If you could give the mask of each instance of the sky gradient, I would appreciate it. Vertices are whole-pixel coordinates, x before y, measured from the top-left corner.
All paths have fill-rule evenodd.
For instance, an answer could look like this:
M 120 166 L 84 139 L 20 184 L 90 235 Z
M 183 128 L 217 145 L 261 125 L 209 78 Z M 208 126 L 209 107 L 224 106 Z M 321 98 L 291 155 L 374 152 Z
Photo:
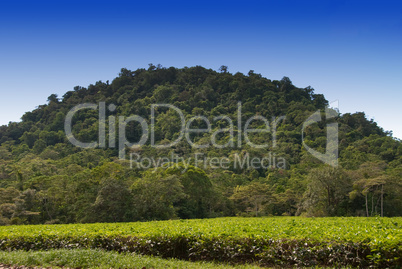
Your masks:
M 10 121 L 19 121 L 23 114 L 46 102 L 48 96 L 54 92 L 60 96 L 78 85 L 85 87 L 98 81 L 112 80 L 123 67 L 130 69 L 147 68 L 149 63 L 178 67 L 201 65 L 216 70 L 222 65 L 228 65 L 230 73 L 254 71 L 270 79 L 280 79 L 287 75 L 297 87 L 313 86 L 316 93 L 323 93 L 329 102 L 338 100 L 341 113 L 364 111 L 369 119 L 373 119 L 385 130 L 393 131 L 395 137 L 402 138 L 402 3 L 398 1 L 286 1 L 163 1 L 128 1 L 106 2 L 99 1 L 31 2 L 0 3 L 0 124 L 6 124 Z

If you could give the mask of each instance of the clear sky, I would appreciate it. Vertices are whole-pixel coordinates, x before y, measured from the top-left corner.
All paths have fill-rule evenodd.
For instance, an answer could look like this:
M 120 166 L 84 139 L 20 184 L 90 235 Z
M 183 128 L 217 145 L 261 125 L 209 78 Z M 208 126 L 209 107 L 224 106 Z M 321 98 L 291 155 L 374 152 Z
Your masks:
M 312 86 L 317 93 L 323 93 L 329 101 L 339 100 L 340 113 L 363 111 L 386 130 L 392 130 L 395 137 L 402 138 L 402 1 L 324 1 L 205 1 L 54 1 L 0 1 L 0 124 L 6 124 L 10 121 L 19 121 L 23 114 L 46 102 L 48 96 L 54 92 L 60 96 L 78 85 L 85 87 L 100 80 L 112 80 L 124 66 L 129 69 L 147 68 L 149 63 L 179 67 L 200 65 L 217 70 L 222 65 L 228 65 L 230 73 L 254 71 L 270 79 L 280 79 L 287 75 L 297 87 Z

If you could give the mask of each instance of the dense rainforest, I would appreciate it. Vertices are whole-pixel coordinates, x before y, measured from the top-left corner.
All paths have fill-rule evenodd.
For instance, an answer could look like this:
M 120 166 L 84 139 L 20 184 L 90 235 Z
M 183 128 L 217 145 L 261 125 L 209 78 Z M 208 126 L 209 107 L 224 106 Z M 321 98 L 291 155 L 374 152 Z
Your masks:
M 86 87 L 77 86 L 60 98 L 54 94 L 48 97 L 48 102 L 23 115 L 20 123 L 13 122 L 0 127 L 0 225 L 23 224 L 94 222 L 119 222 L 189 218 L 205 218 L 225 216 L 298 215 L 303 216 L 400 216 L 402 212 L 402 143 L 365 116 L 363 112 L 342 114 L 338 112 L 335 118 L 325 119 L 324 112 L 329 102 L 310 87 L 298 88 L 286 77 L 280 80 L 270 80 L 251 70 L 247 75 L 241 73 L 231 74 L 225 65 L 216 71 L 199 66 L 188 68 L 167 68 L 150 64 L 149 68 L 132 71 L 124 68 L 111 83 L 99 81 Z M 327 127 L 330 122 L 338 124 L 338 166 L 332 166 L 322 162 L 309 153 L 303 143 L 319 152 L 326 153 Z M 103 123 L 98 109 L 80 109 L 72 119 L 72 135 L 78 140 L 87 143 L 98 140 L 98 147 L 82 148 L 72 144 L 65 132 L 65 120 L 70 110 L 80 104 L 93 104 L 99 107 L 103 104 L 106 108 Z M 191 121 L 191 128 L 203 128 L 210 131 L 189 134 L 188 138 L 196 144 L 192 146 L 185 138 L 181 139 L 181 120 L 176 111 L 165 107 L 151 108 L 155 104 L 169 104 L 179 109 L 187 121 L 195 116 L 202 116 Z M 144 134 L 141 122 L 123 120 L 138 114 L 153 130 L 154 145 L 149 138 L 140 148 L 129 145 L 141 140 Z M 236 162 L 258 158 L 269 158 L 270 166 L 238 166 Z M 271 132 L 255 132 L 247 137 L 239 128 L 246 123 L 255 130 L 266 128 L 263 118 L 268 119 Z M 322 120 L 303 129 L 303 124 L 315 111 L 322 111 Z M 211 160 L 225 157 L 225 166 L 219 166 L 212 162 L 200 164 L 195 161 L 196 157 Z M 166 160 L 164 165 L 154 166 L 151 160 Z M 170 166 L 167 160 L 173 156 L 180 161 Z M 122 137 L 128 142 L 123 145 L 123 159 L 120 143 Z M 101 130 L 105 130 L 103 142 L 99 142 Z M 155 145 L 168 145 L 174 141 L 179 141 L 168 147 L 155 147 Z M 256 147 L 251 143 L 268 145 L 264 147 Z M 222 146 L 212 146 L 211 140 Z M 242 112 L 239 117 L 239 102 Z M 209 127 L 205 119 L 212 123 Z

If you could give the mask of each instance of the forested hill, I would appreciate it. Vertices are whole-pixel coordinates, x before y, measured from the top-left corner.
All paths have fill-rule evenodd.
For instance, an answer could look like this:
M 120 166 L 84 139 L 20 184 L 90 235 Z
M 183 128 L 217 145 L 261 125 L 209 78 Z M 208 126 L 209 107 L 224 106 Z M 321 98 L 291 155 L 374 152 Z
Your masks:
M 326 118 L 324 113 L 328 102 L 322 94 L 315 93 L 311 87 L 297 88 L 287 76 L 280 80 L 270 80 L 252 71 L 245 75 L 241 73 L 231 74 L 224 65 L 218 72 L 198 66 L 180 69 L 150 65 L 148 69 L 128 70 L 123 68 L 118 77 L 111 82 L 98 82 L 85 88 L 78 86 L 61 97 L 54 95 L 48 96 L 48 103 L 24 114 L 21 122 L 0 127 L 0 224 L 95 222 L 128 221 L 180 218 L 197 218 L 240 215 L 367 216 L 375 215 L 394 216 L 402 213 L 402 144 L 362 113 L 339 114 L 334 118 Z M 302 142 L 318 152 L 325 153 L 328 127 L 333 123 L 338 127 L 339 159 L 336 167 L 323 163 L 308 152 Z M 152 108 L 156 104 L 169 104 L 180 110 L 193 129 L 197 127 L 211 130 L 182 136 L 181 121 L 177 110 L 162 107 Z M 139 117 L 143 118 L 150 131 L 154 127 L 153 137 L 156 145 L 175 145 L 158 148 L 152 144 L 150 133 L 142 147 L 131 147 L 129 142 L 136 143 L 144 137 L 143 125 L 138 122 Z M 95 108 L 78 110 L 72 119 L 72 134 L 68 137 L 65 132 L 65 121 L 72 109 L 81 104 L 92 104 Z M 86 149 L 75 146 L 68 140 L 72 136 L 80 142 L 98 142 L 98 147 Z M 243 162 L 249 163 L 254 158 L 263 159 L 271 165 L 241 166 Z M 307 119 L 317 111 L 321 111 L 321 120 L 305 126 Z M 244 134 L 248 123 L 248 129 L 269 129 L 264 131 Z M 169 166 L 166 160 L 173 157 L 182 161 Z M 135 115 L 137 120 L 128 121 L 129 117 Z M 102 141 L 100 130 L 104 130 L 105 137 Z M 121 149 L 122 138 L 128 141 Z M 193 115 L 205 117 L 192 120 Z M 196 155 L 204 161 L 195 162 Z M 152 111 L 156 117 L 152 126 Z M 98 113 L 104 106 L 105 114 Z M 192 147 L 188 139 L 196 143 Z M 225 164 L 219 163 L 225 157 Z

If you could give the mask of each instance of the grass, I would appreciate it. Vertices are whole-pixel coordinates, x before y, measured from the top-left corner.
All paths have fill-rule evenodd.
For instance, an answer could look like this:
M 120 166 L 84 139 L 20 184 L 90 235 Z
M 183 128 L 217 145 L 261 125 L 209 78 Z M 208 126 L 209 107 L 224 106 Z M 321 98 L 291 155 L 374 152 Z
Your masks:
M 79 249 L 70 250 L 60 249 L 61 250 L 39 251 L 11 251 L 13 252 L 0 251 L 0 263 L 10 265 L 38 266 L 47 267 L 91 268 L 177 268 L 219 268 L 223 269 L 228 268 L 260 268 L 252 265 L 239 265 L 234 267 L 229 265 L 206 262 L 192 262 L 173 259 L 164 259 L 156 257 L 146 256 L 130 253 L 120 253 L 112 251 Z

